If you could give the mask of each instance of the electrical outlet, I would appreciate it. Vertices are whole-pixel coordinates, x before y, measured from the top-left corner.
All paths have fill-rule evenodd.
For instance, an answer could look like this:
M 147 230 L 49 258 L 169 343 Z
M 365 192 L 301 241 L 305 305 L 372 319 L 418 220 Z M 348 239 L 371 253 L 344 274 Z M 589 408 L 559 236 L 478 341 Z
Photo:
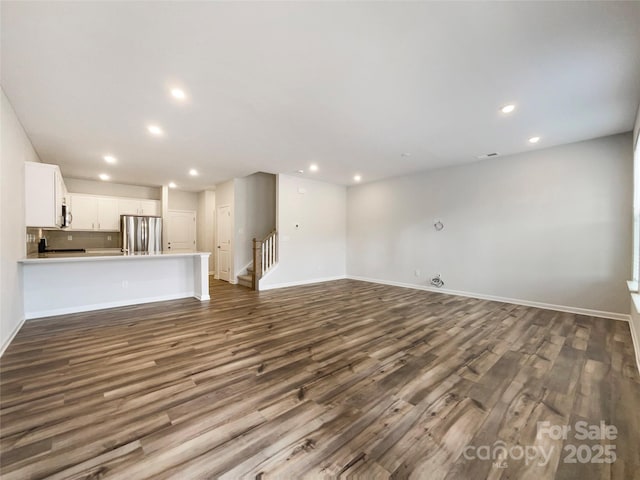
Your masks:
M 123 280 L 122 283 L 122 288 L 128 288 L 128 282 L 127 280 Z
M 421 273 L 422 272 L 418 269 L 416 269 L 414 270 L 414 274 L 416 277 L 420 277 Z
M 112 240 L 112 236 L 111 235 L 107 235 L 107 241 L 111 241 Z
M 67 238 L 68 241 L 72 241 L 73 238 L 72 235 L 68 235 Z

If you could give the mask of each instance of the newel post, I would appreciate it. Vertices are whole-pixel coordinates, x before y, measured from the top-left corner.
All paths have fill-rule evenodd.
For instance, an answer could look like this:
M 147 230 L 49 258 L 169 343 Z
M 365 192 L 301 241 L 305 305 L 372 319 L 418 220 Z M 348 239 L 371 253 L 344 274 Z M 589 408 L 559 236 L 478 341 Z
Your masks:
M 262 241 L 258 240 L 255 237 L 253 240 L 253 263 L 252 286 L 252 290 L 258 290 L 258 282 L 261 277 L 262 269 Z

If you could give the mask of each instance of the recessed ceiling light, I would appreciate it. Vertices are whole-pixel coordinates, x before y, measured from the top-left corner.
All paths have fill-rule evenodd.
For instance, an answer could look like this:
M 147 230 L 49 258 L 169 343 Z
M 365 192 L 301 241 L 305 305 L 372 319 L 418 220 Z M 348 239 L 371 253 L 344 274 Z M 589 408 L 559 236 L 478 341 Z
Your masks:
M 184 90 L 183 90 L 179 88 L 173 88 L 171 91 L 172 96 L 177 99 L 182 100 L 186 98 L 186 94 L 185 94 Z
M 318 170 L 318 165 L 316 164 L 312 164 L 309 166 L 309 170 L 313 172 L 319 171 Z
M 198 171 L 195 169 L 190 169 L 189 171 L 189 175 L 193 176 L 197 176 L 198 175 Z
M 114 156 L 110 155 L 105 155 L 103 158 L 107 163 L 112 164 L 116 163 L 117 161 L 117 160 Z
M 168 186 L 170 187 L 168 188 L 172 188 L 172 189 L 177 187 L 177 185 L 173 182 L 169 182 Z
M 504 106 L 500 109 L 502 113 L 508 114 L 513 112 L 515 109 L 515 105 L 513 104 L 509 104 Z
M 355 182 L 360 182 L 362 178 L 361 175 L 355 175 L 353 178 Z
M 110 179 L 110 176 L 108 174 L 102 173 L 100 175 L 99 173 L 99 178 L 104 181 L 106 181 Z
M 159 126 L 155 125 L 149 125 L 147 128 L 150 133 L 154 135 L 159 136 L 163 134 L 163 131 Z
M 528 142 L 534 144 L 539 142 L 540 138 L 541 137 L 535 136 L 530 138 L 529 138 Z

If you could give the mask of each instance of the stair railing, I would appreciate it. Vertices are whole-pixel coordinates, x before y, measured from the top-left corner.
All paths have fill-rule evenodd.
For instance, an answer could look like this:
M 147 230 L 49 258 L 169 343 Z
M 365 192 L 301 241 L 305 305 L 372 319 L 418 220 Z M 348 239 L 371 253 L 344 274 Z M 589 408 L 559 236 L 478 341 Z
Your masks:
M 259 280 L 278 262 L 277 239 L 277 232 L 273 231 L 261 240 L 253 238 L 253 263 L 252 286 L 253 291 L 258 289 Z

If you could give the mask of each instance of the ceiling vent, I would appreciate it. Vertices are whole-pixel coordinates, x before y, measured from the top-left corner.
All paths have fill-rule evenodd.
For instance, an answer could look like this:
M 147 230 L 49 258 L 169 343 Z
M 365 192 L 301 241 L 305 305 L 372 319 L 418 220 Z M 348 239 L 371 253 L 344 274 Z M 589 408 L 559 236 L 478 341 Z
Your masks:
M 494 152 L 492 153 L 484 154 L 476 157 L 476 158 L 481 160 L 499 156 L 499 154 L 498 152 Z

